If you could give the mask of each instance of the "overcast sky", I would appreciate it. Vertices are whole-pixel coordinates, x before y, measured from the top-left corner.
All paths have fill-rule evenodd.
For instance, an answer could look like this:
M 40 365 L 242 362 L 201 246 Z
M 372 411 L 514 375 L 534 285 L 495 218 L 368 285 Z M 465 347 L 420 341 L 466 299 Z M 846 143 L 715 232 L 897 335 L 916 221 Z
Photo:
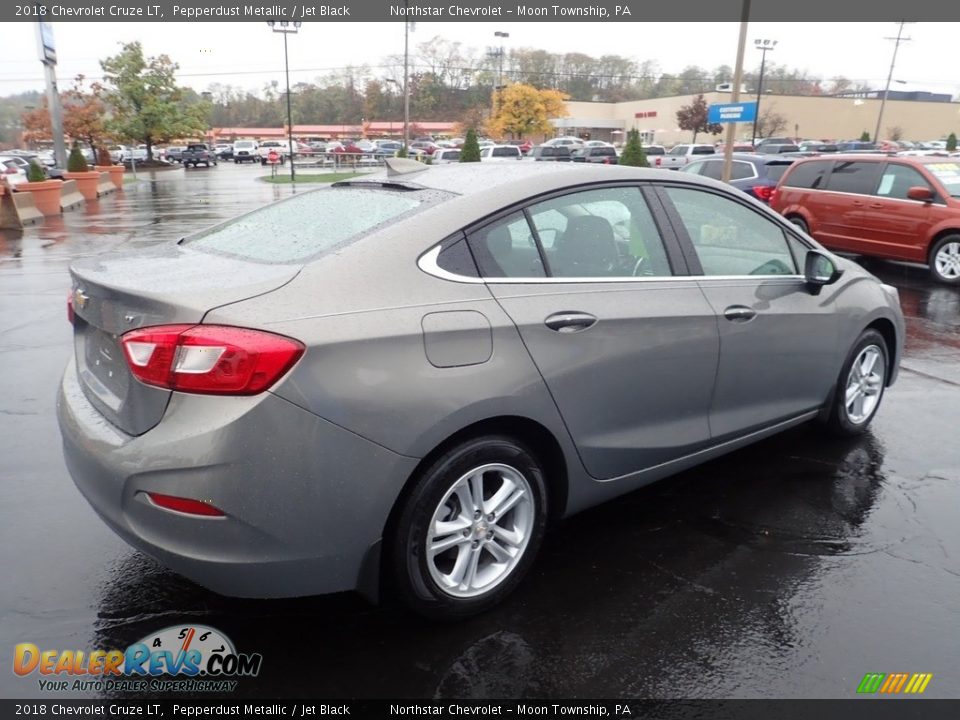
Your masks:
M 91 77 L 100 76 L 99 59 L 118 50 L 120 42 L 140 40 L 148 55 L 166 53 L 180 65 L 180 82 L 202 92 L 213 82 L 257 90 L 272 79 L 282 81 L 283 61 L 282 36 L 270 32 L 265 23 L 80 23 L 53 23 L 59 58 L 58 74 L 62 87 L 79 72 Z M 494 44 L 494 30 L 509 32 L 507 47 L 541 48 L 553 52 L 582 52 L 592 55 L 617 54 L 641 60 L 655 59 L 664 73 L 679 73 L 687 64 L 710 68 L 735 62 L 738 23 L 442 23 L 418 22 L 411 45 L 439 36 L 479 50 Z M 754 23 L 749 26 L 746 68 L 758 67 L 761 53 L 752 46 L 755 38 L 777 39 L 778 45 L 767 61 L 809 71 L 826 80 L 838 74 L 882 88 L 889 70 L 894 43 L 883 38 L 897 35 L 897 23 Z M 403 23 L 337 23 L 305 23 L 299 35 L 289 37 L 291 81 L 311 81 L 329 69 L 358 64 L 378 65 L 388 55 L 403 52 Z M 912 40 L 900 46 L 894 78 L 908 83 L 892 87 L 960 94 L 960 71 L 954 57 L 960 34 L 960 23 L 910 23 L 904 33 Z M 33 23 L 0 23 L 3 61 L 0 65 L 0 95 L 43 87 L 43 73 L 37 55 Z

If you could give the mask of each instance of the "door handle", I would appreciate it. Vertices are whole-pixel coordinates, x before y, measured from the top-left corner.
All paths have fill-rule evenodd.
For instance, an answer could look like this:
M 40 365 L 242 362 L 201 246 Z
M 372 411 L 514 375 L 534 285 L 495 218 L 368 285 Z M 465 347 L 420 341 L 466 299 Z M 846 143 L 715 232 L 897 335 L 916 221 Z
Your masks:
M 881 209 L 885 207 L 885 205 L 881 203 L 872 203 L 868 206 L 871 208 L 877 209 Z
M 596 317 L 590 314 L 581 312 L 560 312 L 548 316 L 544 321 L 546 326 L 552 330 L 564 333 L 569 333 L 582 331 L 587 329 L 594 325 L 597 321 Z
M 855 207 L 863 207 L 864 203 L 860 201 L 851 201 L 853 202 L 851 204 Z
M 733 322 L 747 322 L 753 319 L 757 315 L 756 311 L 748 307 L 739 305 L 735 305 L 727 308 L 724 312 L 724 317 Z

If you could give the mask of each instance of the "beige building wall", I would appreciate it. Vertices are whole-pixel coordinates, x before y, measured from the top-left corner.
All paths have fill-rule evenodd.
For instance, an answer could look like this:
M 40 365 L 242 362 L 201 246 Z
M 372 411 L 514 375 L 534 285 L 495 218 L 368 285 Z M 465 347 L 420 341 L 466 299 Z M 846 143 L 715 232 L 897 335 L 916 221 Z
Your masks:
M 787 127 L 777 135 L 815 139 L 858 139 L 865 129 L 873 137 L 882 100 L 805 96 L 766 95 L 762 98 L 760 111 L 771 108 L 786 119 Z M 693 133 L 678 130 L 676 112 L 692 102 L 695 96 L 691 95 L 618 103 L 568 102 L 569 115 L 563 122 L 569 127 L 590 128 L 589 121 L 598 121 L 606 128 L 612 119 L 623 131 L 635 129 L 645 133 L 653 133 L 654 143 L 666 145 L 691 141 Z M 901 128 L 903 139 L 924 141 L 945 139 L 950 132 L 960 133 L 960 103 L 897 101 L 888 100 L 884 110 L 880 139 L 889 139 L 891 128 Z M 729 93 L 704 93 L 707 104 L 731 102 Z M 752 133 L 752 124 L 738 124 L 736 138 L 749 140 Z M 706 142 L 719 141 L 724 137 L 699 134 L 696 140 Z M 595 132 L 591 135 L 605 140 L 604 133 Z M 753 102 L 755 96 L 745 96 L 740 100 Z

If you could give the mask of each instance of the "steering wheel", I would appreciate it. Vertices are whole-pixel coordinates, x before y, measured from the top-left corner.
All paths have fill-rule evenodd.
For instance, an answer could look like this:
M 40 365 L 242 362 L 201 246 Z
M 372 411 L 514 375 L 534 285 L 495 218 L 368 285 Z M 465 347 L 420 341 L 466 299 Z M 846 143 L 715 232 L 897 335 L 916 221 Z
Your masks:
M 634 277 L 639 276 L 645 274 L 645 266 L 644 268 L 646 258 L 642 257 L 637 259 L 635 264 L 633 268 L 632 274 Z
M 777 259 L 771 259 L 749 273 L 752 275 L 789 275 L 795 272 L 783 262 Z

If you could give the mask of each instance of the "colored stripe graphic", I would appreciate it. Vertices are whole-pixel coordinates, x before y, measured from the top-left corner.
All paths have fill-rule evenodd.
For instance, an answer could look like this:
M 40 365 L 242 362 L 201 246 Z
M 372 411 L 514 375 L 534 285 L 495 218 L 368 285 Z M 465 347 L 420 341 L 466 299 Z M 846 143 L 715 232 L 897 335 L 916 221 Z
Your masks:
M 856 693 L 867 694 L 879 693 L 884 694 L 923 694 L 933 677 L 933 673 L 894 673 L 890 674 L 878 673 L 866 673 L 857 688 Z
M 881 683 L 885 677 L 885 674 L 881 673 L 867 673 L 862 680 L 857 689 L 857 693 L 864 693 L 869 694 L 876 693 L 879 688 Z

